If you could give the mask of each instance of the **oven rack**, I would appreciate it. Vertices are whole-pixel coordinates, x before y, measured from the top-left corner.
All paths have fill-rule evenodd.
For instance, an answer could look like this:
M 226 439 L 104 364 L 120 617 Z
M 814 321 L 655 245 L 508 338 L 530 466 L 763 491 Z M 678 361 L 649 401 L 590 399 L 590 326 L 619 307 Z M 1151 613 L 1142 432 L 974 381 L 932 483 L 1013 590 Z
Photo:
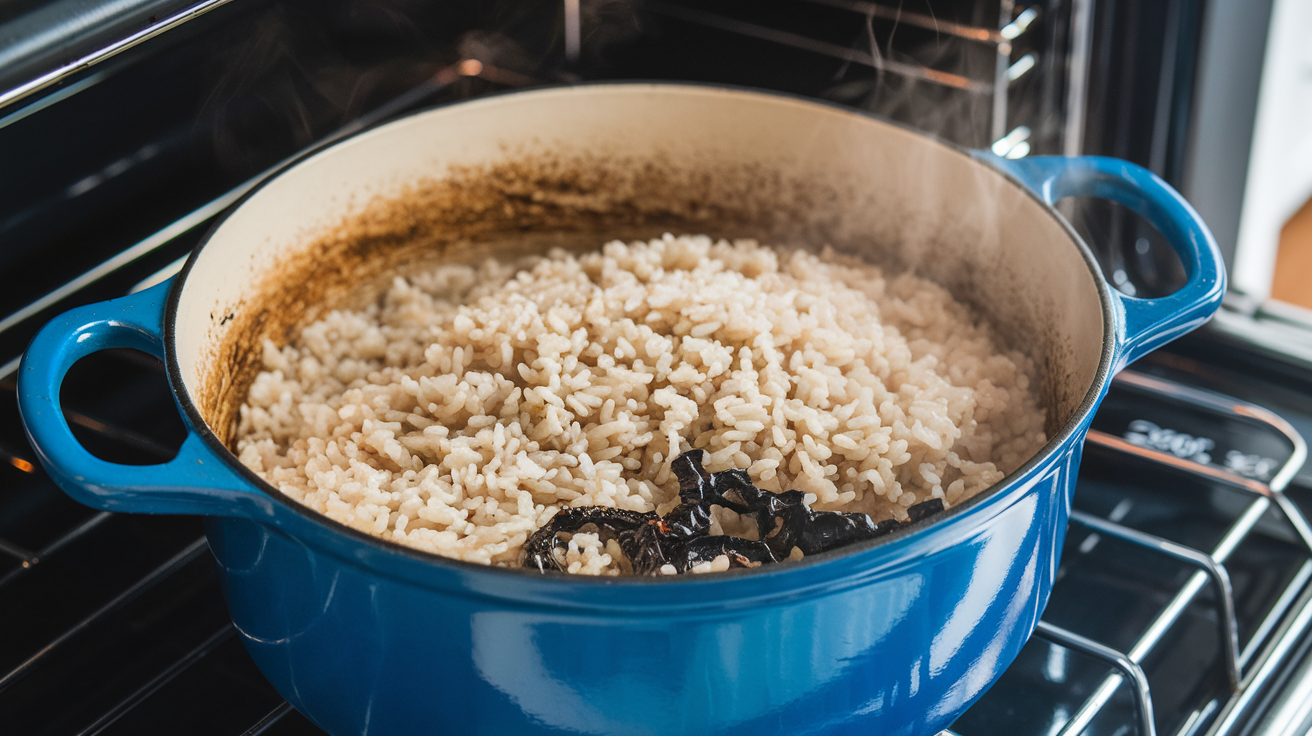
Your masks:
M 1058 733 L 1080 734 L 1126 682 L 1135 700 L 1135 720 L 1140 734 L 1155 734 L 1151 690 L 1141 665 L 1191 604 L 1208 586 L 1223 593 L 1216 597 L 1218 632 L 1234 697 L 1223 713 L 1213 715 L 1223 724 L 1237 715 L 1276 672 L 1275 664 L 1282 660 L 1312 623 L 1312 605 L 1303 594 L 1312 578 L 1312 559 L 1304 563 L 1242 651 L 1235 634 L 1235 606 L 1225 566 L 1228 557 L 1270 511 L 1282 515 L 1302 545 L 1312 552 L 1312 529 L 1283 492 L 1306 458 L 1306 446 L 1296 431 L 1281 418 L 1264 409 L 1145 374 L 1126 370 L 1114 380 L 1117 386 L 1134 388 L 1209 412 L 1226 414 L 1263 425 L 1287 440 L 1291 453 L 1268 483 L 1245 477 L 1230 470 L 1201 464 L 1097 430 L 1090 431 L 1088 442 L 1108 451 L 1147 460 L 1223 484 L 1246 495 L 1250 500 L 1217 546 L 1209 551 L 1193 549 L 1077 509 L 1071 513 L 1072 524 L 1198 568 L 1129 651 L 1119 651 L 1047 620 L 1040 623 L 1034 637 L 1104 662 L 1110 674 Z M 11 345 L 14 331 L 34 331 L 38 320 L 89 298 L 102 298 L 108 284 L 122 294 L 143 289 L 175 274 L 203 227 L 257 182 L 252 181 L 226 194 L 3 320 L 0 340 Z M 204 565 L 204 538 L 198 534 L 182 542 L 176 552 L 17 665 L 0 674 L 0 699 L 6 690 L 90 628 L 170 578 Z M 0 535 L 0 556 L 13 562 L 0 575 L 0 592 L 24 577 L 40 573 L 43 561 L 57 555 L 116 516 L 107 512 L 94 513 L 36 550 Z M 193 647 L 106 712 L 101 720 L 108 724 L 217 649 L 231 643 L 235 632 L 225 619 Z M 147 456 L 166 460 L 174 451 L 157 440 L 98 418 L 74 413 L 69 418 L 82 429 L 131 445 Z M 27 448 L 0 441 L 0 460 L 28 476 L 42 474 Z M 262 733 L 295 712 L 279 698 L 253 725 L 249 733 Z M 12 406 L 17 357 L 0 367 L 0 391 Z
M 1263 425 L 1289 442 L 1290 454 L 1267 483 L 1163 450 L 1145 447 L 1094 428 L 1085 442 L 1124 456 L 1135 456 L 1222 484 L 1251 499 L 1215 547 L 1209 551 L 1198 550 L 1078 509 L 1072 510 L 1069 523 L 1138 547 L 1147 553 L 1172 558 L 1197 569 L 1127 651 L 1121 651 L 1047 621 L 1039 622 L 1034 637 L 1102 662 L 1110 672 L 1076 712 L 1055 732 L 1057 736 L 1075 736 L 1084 732 L 1107 705 L 1119 687 L 1128 682 L 1135 709 L 1134 725 L 1140 736 L 1157 736 L 1150 684 L 1141 664 L 1150 657 L 1205 587 L 1211 585 L 1220 594 L 1216 596 L 1218 630 L 1226 675 L 1233 696 L 1219 714 L 1196 711 L 1177 733 L 1189 734 L 1207 717 L 1217 718 L 1209 733 L 1225 733 L 1276 672 L 1277 665 L 1289 655 L 1312 623 L 1312 598 L 1308 595 L 1312 574 L 1312 527 L 1284 491 L 1308 458 L 1305 440 L 1286 420 L 1263 408 L 1127 369 L 1114 378 L 1114 385 L 1132 388 L 1194 408 Z M 1270 511 L 1280 515 L 1309 555 L 1243 649 L 1239 649 L 1234 595 L 1224 563 Z M 939 736 L 962 736 L 949 728 Z

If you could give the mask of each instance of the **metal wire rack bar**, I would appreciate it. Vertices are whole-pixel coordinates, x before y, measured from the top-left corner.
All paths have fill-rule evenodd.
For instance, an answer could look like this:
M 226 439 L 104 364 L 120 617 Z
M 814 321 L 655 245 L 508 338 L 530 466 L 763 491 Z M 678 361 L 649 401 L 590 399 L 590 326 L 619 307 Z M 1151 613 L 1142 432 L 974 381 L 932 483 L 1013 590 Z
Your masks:
M 96 514 L 68 532 L 64 534 L 41 550 L 40 555 L 44 559 L 91 531 L 112 516 L 111 512 L 103 511 Z
M 1276 629 L 1285 613 L 1292 609 L 1299 597 L 1312 581 L 1312 559 L 1301 566 L 1282 594 L 1273 605 L 1272 610 L 1255 629 L 1248 644 L 1240 654 L 1240 667 L 1247 667 L 1264 643 L 1272 640 L 1276 633 Z
M 40 558 L 34 553 L 16 544 L 0 538 L 0 552 L 11 556 L 19 560 L 24 569 L 36 564 Z
M 20 569 L 26 569 L 31 567 L 39 561 L 39 556 L 33 552 L 20 545 L 0 537 L 0 554 L 7 555 L 18 560 L 20 564 Z M 35 469 L 34 463 L 3 443 L 0 443 L 0 459 L 20 471 L 31 474 Z
M 67 532 L 39 551 L 25 564 L 0 577 L 0 589 L 60 549 L 98 526 L 111 516 L 111 512 L 100 512 Z
M 1232 690 L 1237 690 L 1240 684 L 1241 670 L 1239 657 L 1238 632 L 1233 591 L 1228 574 L 1224 567 L 1208 554 L 1173 542 L 1169 540 L 1124 526 L 1078 510 L 1072 510 L 1070 521 L 1108 536 L 1154 551 L 1198 568 L 1210 577 L 1217 590 L 1217 604 L 1222 650 L 1225 657 L 1227 674 Z
M 146 256 L 207 222 L 239 199 L 262 179 L 262 175 L 246 182 L 204 205 L 96 266 L 0 320 L 0 334 L 38 315 L 81 290 Z M 6 375 L 0 371 L 0 379 Z
M 0 692 L 4 692 L 29 672 L 38 663 L 47 656 L 65 644 L 79 632 L 87 628 L 104 616 L 120 607 L 161 580 L 192 561 L 206 550 L 206 539 L 202 536 L 190 544 L 164 563 L 147 574 L 132 585 L 47 644 L 27 659 L 0 677 Z
M 1138 663 L 1118 651 L 1058 626 L 1040 621 L 1033 635 L 1053 643 L 1082 653 L 1100 660 L 1121 672 L 1120 678 L 1129 678 L 1133 686 L 1131 691 L 1136 703 L 1136 711 L 1139 717 L 1140 736 L 1155 736 L 1155 728 L 1150 688 L 1146 675 Z M 1063 734 L 1071 733 L 1069 724 L 1058 733 Z
M 1271 491 L 1283 491 L 1305 463 L 1308 451 L 1305 439 L 1282 417 L 1260 406 L 1238 402 L 1232 398 L 1131 370 L 1125 370 L 1116 376 L 1114 383 L 1119 386 L 1126 386 L 1153 392 L 1196 407 L 1216 412 L 1231 414 L 1264 424 L 1285 437 L 1292 445 L 1292 455 L 1266 485 Z M 1312 532 L 1299 531 L 1312 550 Z M 1302 529 L 1309 529 L 1306 520 L 1302 520 Z
M 1199 464 L 1193 461 L 1133 444 L 1120 438 L 1092 429 L 1088 435 L 1088 441 L 1113 450 L 1143 457 L 1158 464 L 1171 466 L 1188 473 L 1218 481 L 1238 492 L 1253 496 L 1264 502 L 1263 511 L 1272 503 L 1290 525 L 1305 548 L 1312 554 L 1312 530 L 1299 510 L 1285 495 L 1282 490 L 1255 480 L 1245 478 L 1227 470 Z M 1285 474 L 1285 470 L 1297 459 L 1300 466 L 1303 453 L 1295 452 L 1277 476 Z M 1287 474 L 1292 478 L 1293 472 Z
M 202 0 L 126 37 L 100 48 L 12 89 L 0 92 L 0 107 L 7 106 L 53 86 L 80 72 L 95 66 L 128 50 L 228 3 L 231 0 Z
M 908 11 L 900 7 L 893 7 L 864 0 L 805 0 L 811 3 L 849 10 L 860 14 L 934 31 L 938 33 L 973 41 L 995 44 L 1014 38 L 1024 31 L 1028 23 L 1016 30 L 1015 35 L 1005 36 L 1002 31 L 988 28 L 956 23 L 939 19 L 931 15 Z
M 989 82 L 981 82 L 962 75 L 941 71 L 918 65 L 895 61 L 876 54 L 753 23 L 668 3 L 648 1 L 643 4 L 644 9 L 665 16 L 704 26 L 832 57 L 840 60 L 862 64 L 879 70 L 974 93 L 986 94 L 994 92 L 994 85 Z
M 1068 57 L 1067 86 L 1065 104 L 1065 118 L 1062 154 L 1068 156 L 1079 155 L 1083 150 L 1085 108 L 1087 103 L 1087 93 L 1092 54 L 1093 0 L 1071 0 L 1070 29 L 1071 44 Z
M 259 736 L 264 733 L 289 714 L 294 710 L 290 704 L 284 701 L 272 710 L 246 731 L 240 736 Z
M 995 141 L 1006 135 L 1007 131 L 1009 79 L 1008 74 L 1010 66 L 1011 44 L 1005 41 L 998 44 L 995 56 L 995 69 L 992 88 L 993 94 L 992 100 L 991 139 Z M 1000 0 L 999 21 L 999 31 L 1012 23 L 1015 5 L 1014 0 Z
M 65 408 L 64 413 L 71 424 L 84 428 L 106 437 L 112 437 L 123 444 L 145 453 L 163 462 L 173 457 L 175 453 L 173 449 L 141 433 L 119 426 L 113 426 L 92 416 Z
M 230 622 L 223 625 L 200 644 L 185 654 L 97 719 L 93 723 L 82 730 L 79 734 L 97 734 L 112 724 L 138 704 L 167 684 L 192 665 L 199 661 L 236 633 L 234 625 Z

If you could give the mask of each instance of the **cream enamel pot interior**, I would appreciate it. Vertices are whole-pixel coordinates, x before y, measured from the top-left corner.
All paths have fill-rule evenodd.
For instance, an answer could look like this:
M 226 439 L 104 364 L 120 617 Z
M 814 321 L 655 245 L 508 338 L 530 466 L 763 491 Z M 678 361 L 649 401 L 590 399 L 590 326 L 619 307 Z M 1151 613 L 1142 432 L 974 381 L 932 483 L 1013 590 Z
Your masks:
M 773 94 L 703 86 L 614 83 L 508 94 L 416 114 L 307 155 L 272 178 L 228 213 L 172 282 L 131 296 L 71 311 L 44 327 L 23 359 L 19 383 L 21 415 L 43 464 L 65 491 L 85 504 L 117 511 L 203 514 L 233 621 L 257 665 L 290 703 L 331 734 L 931 734 L 950 724 L 1013 660 L 1038 620 L 1056 573 L 1084 433 L 1115 369 L 1205 320 L 1219 304 L 1225 282 L 1216 246 L 1193 210 L 1160 180 L 1130 163 L 1094 158 L 998 161 L 851 111 Z M 262 337 L 284 342 L 304 319 L 360 298 L 394 271 L 427 262 L 549 246 L 594 247 L 606 237 L 656 236 L 666 231 L 757 237 L 768 243 L 826 245 L 937 280 L 976 308 L 1039 363 L 1050 442 L 1021 469 L 979 496 L 927 522 L 875 542 L 762 569 L 676 579 L 582 579 L 476 566 L 423 554 L 349 530 L 295 504 L 242 467 L 228 449 L 233 416 L 258 365 Z M 108 347 L 133 347 L 161 356 L 190 434 L 176 458 L 162 466 L 128 467 L 93 458 L 73 439 L 59 407 L 59 384 L 77 358 Z M 1189 279 L 1181 291 L 1158 300 L 1131 299 L 1108 289 L 1088 249 L 1049 205 L 1070 194 L 1119 200 L 1152 220 L 1179 253 Z

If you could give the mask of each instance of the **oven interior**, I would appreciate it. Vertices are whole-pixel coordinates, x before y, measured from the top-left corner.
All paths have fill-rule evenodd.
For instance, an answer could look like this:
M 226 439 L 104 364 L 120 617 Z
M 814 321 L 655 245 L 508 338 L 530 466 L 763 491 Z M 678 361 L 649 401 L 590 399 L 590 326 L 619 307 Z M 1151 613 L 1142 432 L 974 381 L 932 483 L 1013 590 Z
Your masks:
M 258 675 L 228 620 L 198 519 L 109 514 L 84 508 L 65 497 L 42 472 L 19 424 L 14 392 L 19 355 L 38 326 L 62 309 L 144 288 L 171 276 L 218 215 L 295 152 L 414 110 L 508 90 L 583 80 L 662 79 L 716 82 L 779 90 L 874 112 L 959 144 L 1010 156 L 1099 153 L 1132 159 L 1179 184 L 1188 160 L 1193 92 L 1207 2 L 1105 0 L 755 0 L 547 0 L 491 2 L 209 0 L 129 3 L 121 18 L 93 33 L 39 21 L 61 2 L 0 4 L 0 30 L 40 27 L 63 40 L 0 72 L 0 140 L 7 174 L 0 182 L 0 555 L 0 724 L 22 734 L 318 734 Z M 1086 446 L 1062 568 L 1041 626 L 1007 674 L 951 728 L 954 734 L 1233 734 L 1298 732 L 1312 658 L 1312 531 L 1304 519 L 1312 494 L 1300 432 L 1312 431 L 1312 373 L 1298 357 L 1245 339 L 1242 310 L 1229 311 L 1223 328 L 1205 329 L 1147 357 L 1117 378 Z M 73 430 L 92 452 L 123 462 L 152 463 L 171 458 L 184 434 L 158 360 L 128 350 L 96 354 L 74 367 L 62 396 Z M 1140 295 L 1168 294 L 1181 280 L 1180 264 L 1149 224 L 1106 203 L 1062 203 L 1118 289 Z

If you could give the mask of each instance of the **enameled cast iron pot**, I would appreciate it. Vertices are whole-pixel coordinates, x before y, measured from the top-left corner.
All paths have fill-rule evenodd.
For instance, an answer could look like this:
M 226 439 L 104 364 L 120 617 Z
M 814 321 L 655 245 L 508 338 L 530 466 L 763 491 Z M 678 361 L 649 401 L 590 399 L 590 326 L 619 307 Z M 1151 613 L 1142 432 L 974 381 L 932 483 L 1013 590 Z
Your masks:
M 202 514 L 234 624 L 259 668 L 290 703 L 331 734 L 931 734 L 948 725 L 992 683 L 1020 651 L 1046 603 L 1058 564 L 1083 437 L 1116 369 L 1203 322 L 1220 303 L 1225 282 L 1217 248 L 1197 213 L 1159 178 L 1130 163 L 1102 158 L 1004 160 L 958 149 L 863 114 L 779 95 L 704 86 L 624 84 L 551 89 L 493 97 L 413 115 L 303 157 L 231 209 L 172 282 L 127 297 L 75 309 L 50 322 L 29 346 L 19 380 L 21 415 L 42 463 L 61 487 L 82 503 L 112 511 Z M 854 548 L 750 571 L 661 579 L 583 579 L 477 566 L 420 553 L 352 531 L 288 500 L 238 463 L 229 448 L 236 411 L 258 366 L 262 338 L 284 342 L 298 323 L 377 285 L 391 270 L 524 248 L 597 246 L 605 236 L 654 237 L 665 231 L 760 237 L 766 242 L 832 246 L 936 279 L 988 317 L 1011 343 L 1034 354 L 1051 438 L 1036 456 L 992 489 L 917 528 Z M 161 357 L 190 434 L 175 459 L 159 466 L 125 466 L 94 458 L 74 440 L 60 410 L 59 389 L 66 370 L 82 356 L 112 347 L 136 348 Z M 1183 289 L 1162 299 L 1133 299 L 1108 288 L 1088 248 L 1050 206 L 1071 194 L 1117 200 L 1153 221 L 1177 251 L 1189 276 Z

